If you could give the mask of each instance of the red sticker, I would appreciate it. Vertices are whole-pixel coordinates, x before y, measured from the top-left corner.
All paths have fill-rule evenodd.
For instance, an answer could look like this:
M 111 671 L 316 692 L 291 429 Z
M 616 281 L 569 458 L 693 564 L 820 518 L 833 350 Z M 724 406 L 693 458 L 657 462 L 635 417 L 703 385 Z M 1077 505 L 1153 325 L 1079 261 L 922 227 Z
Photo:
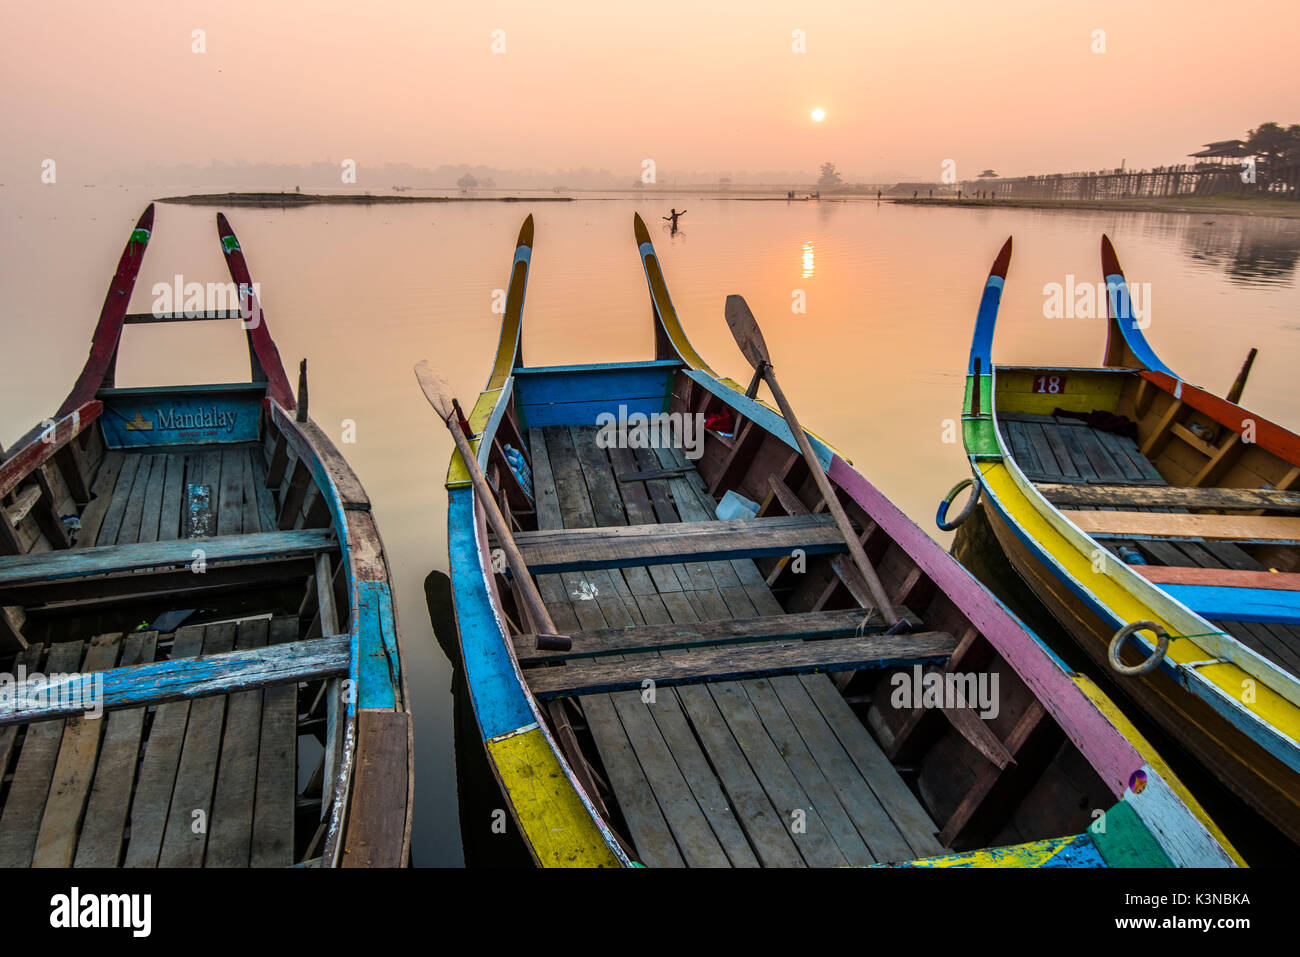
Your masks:
M 1044 375 L 1034 376 L 1033 385 L 1034 393 L 1059 394 L 1065 391 L 1066 376 L 1058 374 L 1050 375 Z

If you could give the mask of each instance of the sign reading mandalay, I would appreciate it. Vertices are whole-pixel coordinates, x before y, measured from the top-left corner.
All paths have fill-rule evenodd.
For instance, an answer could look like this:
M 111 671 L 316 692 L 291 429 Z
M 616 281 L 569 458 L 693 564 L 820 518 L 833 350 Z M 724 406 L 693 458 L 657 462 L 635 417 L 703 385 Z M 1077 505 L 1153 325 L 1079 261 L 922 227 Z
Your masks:
M 159 392 L 151 394 L 104 395 L 105 413 L 102 418 L 105 440 L 110 449 L 171 445 L 224 444 L 255 441 L 259 438 L 260 392 L 191 394 Z

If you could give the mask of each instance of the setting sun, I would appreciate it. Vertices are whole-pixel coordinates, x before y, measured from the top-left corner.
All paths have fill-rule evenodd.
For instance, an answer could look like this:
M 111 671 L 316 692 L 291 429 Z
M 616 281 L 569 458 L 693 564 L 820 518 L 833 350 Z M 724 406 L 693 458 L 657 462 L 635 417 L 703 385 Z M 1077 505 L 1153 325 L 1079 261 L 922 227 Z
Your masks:
M 825 110 L 821 108 L 816 108 L 811 112 L 811 117 L 814 122 L 821 122 L 825 117 Z

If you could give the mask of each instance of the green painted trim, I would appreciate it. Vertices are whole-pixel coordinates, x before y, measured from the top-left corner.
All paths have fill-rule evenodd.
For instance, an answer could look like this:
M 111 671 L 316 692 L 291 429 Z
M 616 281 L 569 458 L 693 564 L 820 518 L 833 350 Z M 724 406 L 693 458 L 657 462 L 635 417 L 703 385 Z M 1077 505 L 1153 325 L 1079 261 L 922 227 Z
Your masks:
M 1125 801 L 1120 801 L 1089 827 L 1088 833 L 1108 867 L 1172 868 L 1174 864 L 1157 841 L 1150 833 L 1135 810 Z

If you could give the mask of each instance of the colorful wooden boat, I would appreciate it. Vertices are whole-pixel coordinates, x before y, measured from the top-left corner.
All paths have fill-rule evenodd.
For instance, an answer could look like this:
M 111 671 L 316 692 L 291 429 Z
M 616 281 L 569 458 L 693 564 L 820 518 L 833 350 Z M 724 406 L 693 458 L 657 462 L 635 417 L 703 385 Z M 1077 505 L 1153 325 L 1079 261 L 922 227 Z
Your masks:
M 914 864 L 933 866 L 1235 865 L 1239 856 L 1147 743 L 1087 678 L 1070 672 L 1029 630 L 830 446 L 810 437 L 814 459 L 827 473 L 884 587 L 910 628 L 893 628 L 872 609 L 867 588 L 783 417 L 710 369 L 685 339 L 643 221 L 634 225 L 654 311 L 655 360 L 528 369 L 520 356 L 522 313 L 533 242 L 533 218 L 527 218 L 514 251 L 502 332 L 490 379 L 463 426 L 527 575 L 507 574 L 511 551 L 486 531 L 495 509 L 475 492 L 465 460 L 454 455 L 448 476 L 450 572 L 467 684 L 490 764 L 535 862 L 545 866 L 738 866 Z M 631 417 L 666 414 L 706 418 L 701 457 L 669 440 L 639 447 Z M 975 694 L 941 701 L 899 694 L 968 679 L 996 687 L 998 707 L 976 713 Z M 539 613 L 570 639 L 545 634 L 530 613 L 534 585 L 546 607 Z M 756 504 L 753 517 L 718 519 L 739 497 Z M 627 443 L 605 430 L 619 415 L 628 420 Z
M 1300 437 L 1182 379 L 1161 362 L 1147 342 L 1112 245 L 1104 236 L 1101 251 L 1109 319 L 1105 363 L 1099 368 L 993 366 L 990 349 L 1012 246 L 1009 239 L 994 263 L 980 305 L 970 357 L 963 420 L 965 446 L 989 522 L 1010 564 L 1094 661 L 1120 673 L 1119 687 L 1207 768 L 1293 841 L 1300 841 L 1300 576 L 1296 574 L 1300 553 L 1300 494 L 1290 491 L 1300 479 Z M 1128 640 L 1115 636 L 1126 627 L 1134 632 Z
M 30 432 L 0 462 L 0 653 L 5 661 L 0 698 L 0 866 L 401 866 L 408 860 L 411 820 L 411 726 L 384 553 L 365 492 L 327 434 L 308 418 L 304 361 L 296 400 L 260 307 L 241 246 L 223 215 L 216 222 L 238 309 L 129 315 L 128 305 L 153 227 L 152 204 L 131 233 L 103 307 L 84 369 L 55 416 Z M 195 319 L 239 319 L 247 335 L 253 381 L 195 386 L 115 387 L 116 356 L 124 325 Z

